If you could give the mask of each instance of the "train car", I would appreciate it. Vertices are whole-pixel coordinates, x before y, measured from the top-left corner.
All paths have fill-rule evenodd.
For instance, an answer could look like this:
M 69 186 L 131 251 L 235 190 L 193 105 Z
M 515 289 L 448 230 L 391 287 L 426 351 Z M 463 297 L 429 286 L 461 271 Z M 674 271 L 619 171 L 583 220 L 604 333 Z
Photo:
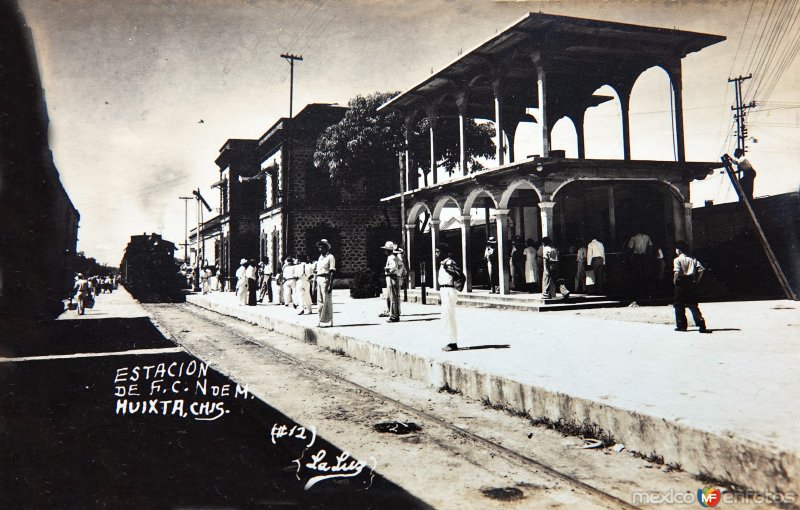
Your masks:
M 174 257 L 176 247 L 174 243 L 163 239 L 160 235 L 154 233 L 149 235 L 145 234 L 132 236 L 126 248 L 119 268 L 123 284 L 136 299 L 142 302 L 178 302 L 184 299 L 182 289 L 183 279 L 179 272 L 179 266 Z

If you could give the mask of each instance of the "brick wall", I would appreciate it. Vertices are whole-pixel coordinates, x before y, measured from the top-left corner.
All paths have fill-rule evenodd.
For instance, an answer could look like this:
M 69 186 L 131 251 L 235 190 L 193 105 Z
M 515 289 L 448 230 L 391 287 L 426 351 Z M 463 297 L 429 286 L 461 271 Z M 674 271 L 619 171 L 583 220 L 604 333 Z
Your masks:
M 398 214 L 389 208 L 388 221 L 383 206 L 371 207 L 349 207 L 341 206 L 334 208 L 295 210 L 289 219 L 290 224 L 289 249 L 298 255 L 304 253 L 314 260 L 317 256 L 316 241 L 323 237 L 327 238 L 332 244 L 332 252 L 336 258 L 340 276 L 349 278 L 370 267 L 374 270 L 381 268 L 385 257 L 380 248 L 388 239 L 398 243 L 402 240 Z
M 692 214 L 695 248 L 698 258 L 711 269 L 711 273 L 733 294 L 743 296 L 781 296 L 781 290 L 772 271 L 756 232 L 743 204 L 736 202 L 693 209 Z M 795 293 L 800 292 L 800 195 L 796 192 L 753 200 L 753 207 L 768 240 Z

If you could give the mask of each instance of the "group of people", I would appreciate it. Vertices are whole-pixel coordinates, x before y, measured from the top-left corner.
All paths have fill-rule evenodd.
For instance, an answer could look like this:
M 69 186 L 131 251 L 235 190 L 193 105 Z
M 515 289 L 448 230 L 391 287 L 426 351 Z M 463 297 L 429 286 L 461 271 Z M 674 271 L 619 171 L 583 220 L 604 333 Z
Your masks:
M 257 264 L 254 259 L 241 259 L 239 268 L 236 272 L 236 292 L 241 306 L 253 306 L 264 301 L 265 296 L 271 302 L 288 307 L 292 306 L 298 310 L 299 315 L 312 314 L 312 305 L 318 304 L 319 327 L 328 327 L 333 325 L 333 314 L 331 297 L 333 277 L 336 271 L 335 257 L 330 253 L 331 245 L 325 238 L 316 243 L 319 252 L 319 258 L 311 264 L 306 256 L 295 257 L 291 256 L 285 257 L 280 267 L 273 272 L 269 271 L 269 258 Z
M 94 306 L 94 297 L 102 293 L 111 293 L 118 287 L 119 279 L 118 275 L 107 275 L 103 276 L 97 275 L 86 277 L 81 273 L 77 273 L 74 278 L 74 282 L 70 302 L 74 299 L 76 303 L 75 309 L 79 315 L 83 315 L 86 308 L 90 308 Z
M 690 254 L 689 245 L 684 241 L 676 241 L 675 246 L 675 257 L 673 261 L 673 282 L 674 288 L 673 305 L 676 324 L 675 331 L 688 332 L 687 307 L 692 315 L 693 320 L 700 333 L 711 333 L 699 308 L 698 290 L 697 286 L 702 278 L 705 269 L 701 263 Z M 459 282 L 463 277 L 463 273 L 451 256 L 449 245 L 440 242 L 436 248 L 436 256 L 440 264 L 437 277 L 440 289 L 442 319 L 445 339 L 447 343 L 442 350 L 451 351 L 459 350 L 455 308 L 459 287 Z M 605 263 L 605 253 L 603 244 L 594 238 L 586 247 L 578 249 L 578 273 L 575 280 L 584 281 L 587 271 L 592 271 L 594 283 L 602 292 L 603 270 Z M 540 251 L 543 269 L 543 279 L 544 297 L 551 296 L 556 288 L 566 296 L 569 292 L 564 285 L 564 280 L 560 275 L 558 265 L 558 252 L 549 238 L 544 237 Z M 648 236 L 641 234 L 636 234 L 629 243 L 633 255 L 642 255 L 648 252 L 652 243 Z M 657 249 L 656 255 L 662 263 L 664 258 L 662 250 Z M 525 274 L 527 279 L 527 263 L 532 257 L 526 256 Z M 529 238 L 525 252 L 534 243 Z M 492 244 L 490 239 L 487 255 Z M 491 264 L 488 256 L 486 264 Z
M 551 238 L 546 236 L 539 244 L 529 237 L 523 244 L 521 236 L 516 236 L 512 241 L 508 267 L 510 271 L 510 283 L 513 290 L 527 292 L 537 292 L 541 290 L 544 299 L 553 298 L 557 292 L 567 298 L 570 293 L 566 285 L 567 281 L 559 261 L 559 251 L 554 245 Z M 603 244 L 594 238 L 588 245 L 579 247 L 576 254 L 577 268 L 573 287 L 576 292 L 590 292 L 602 294 L 604 277 L 605 253 Z M 500 258 L 495 237 L 490 237 L 485 248 L 484 255 L 491 294 L 499 292 L 499 270 Z

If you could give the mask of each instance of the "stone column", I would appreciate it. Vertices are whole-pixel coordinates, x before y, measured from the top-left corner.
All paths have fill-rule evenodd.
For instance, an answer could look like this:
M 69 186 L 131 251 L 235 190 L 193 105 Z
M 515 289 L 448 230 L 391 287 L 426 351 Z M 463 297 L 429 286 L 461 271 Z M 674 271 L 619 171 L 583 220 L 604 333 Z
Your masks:
M 412 128 L 409 122 L 406 122 L 405 131 L 405 154 L 406 176 L 406 188 L 408 191 L 417 189 L 418 185 L 418 177 L 416 169 L 412 169 L 412 161 L 410 148 L 411 144 L 411 138 Z
M 689 245 L 692 250 L 694 247 L 693 239 L 692 216 L 692 210 L 693 204 L 690 202 L 683 203 L 684 211 L 684 226 L 685 240 Z
M 547 94 L 547 88 L 546 73 L 543 65 L 540 61 L 536 63 L 537 73 L 537 86 L 539 117 L 538 119 L 541 132 L 542 148 L 542 157 L 549 157 L 550 147 L 550 138 L 551 136 L 549 123 L 546 98 Z
M 432 180 L 432 184 L 437 184 L 438 180 L 438 171 L 436 159 L 435 133 L 436 121 L 436 116 L 432 114 L 428 116 L 429 124 L 429 133 L 430 155 L 430 172 Z
M 416 230 L 417 227 L 415 223 L 411 224 L 405 223 L 405 260 L 409 274 L 409 287 L 416 287 L 415 279 L 412 279 L 412 274 L 415 275 L 418 273 L 418 267 L 412 265 L 413 261 L 413 252 Z
M 539 206 L 541 218 L 541 232 L 542 237 L 552 237 L 554 230 L 554 222 L 553 213 L 555 202 L 539 202 Z
M 623 160 L 631 160 L 630 126 L 629 114 L 630 92 L 623 90 L 619 92 L 620 96 L 622 124 L 623 152 Z
M 461 234 L 462 267 L 466 276 L 465 291 L 470 293 L 472 290 L 472 274 L 470 261 L 471 245 L 471 215 L 461 215 L 461 222 L 462 220 Z
M 610 245 L 615 247 L 616 243 L 616 226 L 615 203 L 615 199 L 613 183 L 608 184 L 608 202 L 609 224 L 609 237 L 607 241 L 611 243 Z
M 505 132 L 508 143 L 507 145 L 508 153 L 508 163 L 514 163 L 515 159 L 514 157 L 515 137 L 515 132 L 512 130 L 510 130 Z
M 506 269 L 506 260 L 507 256 L 505 248 L 505 244 L 507 235 L 508 215 L 509 209 L 496 209 L 496 230 L 498 258 L 498 281 L 501 295 L 505 295 L 509 294 L 509 283 L 508 276 Z
M 682 72 L 681 61 L 679 60 L 671 65 L 669 74 L 673 89 L 674 105 L 674 119 L 677 159 L 680 163 L 685 161 L 685 145 L 684 136 L 683 113 L 682 90 Z
M 469 173 L 467 157 L 466 136 L 466 96 L 462 94 L 457 101 L 459 116 L 459 168 L 462 175 L 468 175 Z
M 586 159 L 585 148 L 585 109 L 579 115 L 575 115 L 573 119 L 573 124 L 575 125 L 577 142 L 577 150 L 579 159 Z
M 505 161 L 504 150 L 503 124 L 502 109 L 501 84 L 500 80 L 496 80 L 493 82 L 495 117 L 496 143 L 496 159 L 498 166 L 503 165 Z
M 431 244 L 431 250 L 432 262 L 431 266 L 432 270 L 432 281 L 430 287 L 437 290 L 439 289 L 437 274 L 436 247 L 439 241 L 440 235 L 439 227 L 440 225 L 440 220 L 431 219 L 429 223 L 430 224 Z

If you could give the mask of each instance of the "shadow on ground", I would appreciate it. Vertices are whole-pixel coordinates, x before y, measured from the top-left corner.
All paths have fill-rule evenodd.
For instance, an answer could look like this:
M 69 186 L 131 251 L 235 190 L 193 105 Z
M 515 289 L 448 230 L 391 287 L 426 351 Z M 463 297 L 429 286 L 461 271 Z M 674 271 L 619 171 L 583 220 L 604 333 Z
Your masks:
M 274 426 L 299 431 L 298 425 L 265 403 L 248 395 L 235 396 L 235 383 L 210 369 L 200 378 L 199 361 L 184 353 L 162 354 L 103 356 L 0 363 L 0 459 L 0 490 L 5 508 L 26 509 L 50 508 L 177 509 L 181 508 L 382 509 L 430 508 L 426 504 L 375 473 L 367 466 L 356 476 L 324 479 L 304 491 L 304 487 L 315 475 L 328 474 L 306 467 L 322 449 L 330 467 L 343 452 L 319 436 L 309 449 L 310 431 L 305 431 L 306 440 L 288 436 L 273 438 Z M 17 352 L 44 354 L 47 347 L 61 351 L 114 350 L 170 345 L 166 339 L 157 337 L 144 318 L 83 321 L 64 321 L 46 326 L 28 350 L 15 345 Z M 131 383 L 136 385 L 134 395 L 116 396 L 124 385 L 129 393 Z M 229 395 L 212 394 L 229 383 Z
M 153 325 L 147 317 L 133 318 L 102 318 L 87 320 L 74 319 L 42 322 L 18 321 L 8 323 L 0 338 L 0 357 L 11 357 L 59 355 L 89 352 L 109 352 L 139 349 L 173 347 L 174 343 L 166 339 Z

